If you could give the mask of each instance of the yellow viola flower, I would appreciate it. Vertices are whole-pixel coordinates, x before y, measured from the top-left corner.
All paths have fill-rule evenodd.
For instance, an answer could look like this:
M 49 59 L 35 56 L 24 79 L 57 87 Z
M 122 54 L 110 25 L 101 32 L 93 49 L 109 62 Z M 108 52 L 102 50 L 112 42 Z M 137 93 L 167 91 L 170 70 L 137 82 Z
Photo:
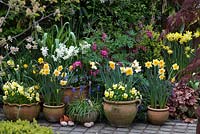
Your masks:
M 124 93 L 123 96 L 124 99 L 127 99 L 128 98 L 128 94 L 126 93 Z
M 172 84 L 173 83 L 175 82 L 175 78 L 174 76 L 171 80 Z
M 193 36 L 196 38 L 200 37 L 200 31 L 196 31 Z
M 7 96 L 3 96 L 3 100 L 7 100 Z
M 115 62 L 111 61 L 109 61 L 109 65 L 112 70 L 116 69 L 115 68 Z
M 109 97 L 109 92 L 105 90 L 104 94 L 106 98 Z
M 132 95 L 136 94 L 136 89 L 134 88 L 133 87 L 130 91 L 130 92 Z
M 120 69 L 121 73 L 125 73 L 125 67 L 120 67 Z
M 169 55 L 173 53 L 173 51 L 172 50 L 168 50 L 167 52 Z
M 43 65 L 43 69 L 49 69 L 49 65 L 50 64 L 46 63 Z
M 112 98 L 113 98 L 114 94 L 114 91 L 110 91 L 109 97 Z
M 160 68 L 162 69 L 159 69 L 158 73 L 161 75 L 163 75 L 165 73 L 165 69 L 164 68 Z
M 179 65 L 176 63 L 172 65 L 173 70 L 179 70 Z
M 40 64 L 44 63 L 44 62 L 43 58 L 39 57 L 41 58 L 38 58 L 38 63 Z
M 28 68 L 28 64 L 24 64 L 23 66 L 25 69 Z
M 125 87 L 121 85 L 120 84 L 119 89 L 121 89 L 123 92 L 125 89 Z
M 152 62 L 148 61 L 145 63 L 145 67 L 149 69 L 150 68 L 152 67 Z
M 158 59 L 154 59 L 152 64 L 155 66 L 157 66 L 159 64 L 159 60 Z
M 60 71 L 59 71 L 56 69 L 55 69 L 53 74 L 58 77 L 60 75 Z
M 163 68 L 165 64 L 164 60 L 160 60 L 159 63 L 159 67 L 162 68 Z
M 73 70 L 73 66 L 71 66 L 73 65 L 69 66 L 69 71 L 72 71 Z
M 35 85 L 34 88 L 36 90 L 40 89 L 39 88 L 39 85 Z
M 60 85 L 65 86 L 67 83 L 67 81 L 63 80 L 61 80 L 60 83 Z
M 118 84 L 117 86 L 117 84 L 113 84 L 112 88 L 113 86 L 113 89 L 117 89 Z
M 61 65 L 59 66 L 58 67 L 58 71 L 62 71 L 63 70 L 63 66 Z
M 15 64 L 13 60 L 8 60 L 7 63 L 9 66 L 13 68 L 14 66 L 15 68 Z
M 97 69 L 96 64 L 95 62 L 90 62 L 91 68 L 91 69 L 95 69 L 96 70 Z
M 165 79 L 165 75 L 160 75 L 159 78 L 160 80 L 164 80 Z
M 127 67 L 125 70 L 126 76 L 133 75 L 133 71 L 132 67 Z

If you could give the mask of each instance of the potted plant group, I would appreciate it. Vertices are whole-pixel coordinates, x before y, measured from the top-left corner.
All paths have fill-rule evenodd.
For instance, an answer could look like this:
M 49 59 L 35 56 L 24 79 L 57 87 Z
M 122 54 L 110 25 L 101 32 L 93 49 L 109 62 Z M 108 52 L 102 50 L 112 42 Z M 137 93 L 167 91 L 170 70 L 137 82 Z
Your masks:
M 134 119 L 136 115 L 138 110 L 138 106 L 140 105 L 142 97 L 140 93 L 136 88 L 136 86 L 138 86 L 141 76 L 139 73 L 141 71 L 141 67 L 137 61 L 136 61 L 131 65 L 133 66 L 125 67 L 121 66 L 116 63 L 112 61 L 109 61 L 109 65 L 102 69 L 101 71 L 101 75 L 102 79 L 105 84 L 104 100 L 103 105 L 104 112 L 106 117 L 112 126 L 121 127 L 127 127 L 131 124 Z
M 67 83 L 68 82 L 64 79 L 63 68 L 61 65 L 57 67 L 53 67 L 53 65 L 48 64 L 50 63 L 44 62 L 46 63 L 41 63 L 40 67 L 41 66 L 42 67 L 39 72 L 40 84 L 41 88 L 40 93 L 41 91 L 42 98 L 44 102 L 43 107 L 43 112 L 46 119 L 51 122 L 58 122 L 60 118 L 64 113 L 65 105 L 62 101 L 62 98 L 63 94 L 61 88 L 61 87 L 66 85 Z
M 38 117 L 40 111 L 40 107 L 39 103 L 40 99 L 38 91 L 38 86 L 27 87 L 20 83 L 13 81 L 7 81 L 3 86 L 4 95 L 3 98 L 4 105 L 3 106 L 3 110 L 6 117 L 10 120 L 15 120 L 19 119 L 32 121 L 33 119 Z
M 101 104 L 99 102 L 88 99 L 79 99 L 81 100 L 76 100 L 70 103 L 68 107 L 67 108 L 67 115 L 74 121 L 76 121 L 80 123 L 88 123 L 95 122 L 97 119 L 101 111 Z
M 174 70 L 178 70 L 179 68 L 180 67 L 176 64 L 173 64 L 170 70 L 167 72 L 164 67 L 165 67 L 165 62 L 162 60 L 154 59 L 153 61 L 149 61 L 145 63 L 146 71 L 145 73 L 147 81 L 146 85 L 148 89 L 147 95 L 149 99 L 149 103 L 147 115 L 148 117 L 148 121 L 153 124 L 157 125 L 161 125 L 162 124 L 168 119 L 169 115 L 169 108 L 167 105 L 168 99 L 171 94 L 172 90 L 172 86 L 171 82 L 174 82 L 176 78 L 171 76 L 175 76 Z M 165 74 L 168 73 L 168 76 Z

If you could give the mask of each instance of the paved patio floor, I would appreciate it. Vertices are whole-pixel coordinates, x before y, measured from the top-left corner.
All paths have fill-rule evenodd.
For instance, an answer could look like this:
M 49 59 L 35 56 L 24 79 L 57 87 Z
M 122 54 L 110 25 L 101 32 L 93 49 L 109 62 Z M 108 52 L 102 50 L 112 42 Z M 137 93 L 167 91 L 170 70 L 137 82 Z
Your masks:
M 95 125 L 94 126 L 90 128 L 86 128 L 81 125 L 76 125 L 72 127 L 66 126 L 68 127 L 61 127 L 60 124 L 56 123 L 50 123 L 46 121 L 41 117 L 42 118 L 38 119 L 38 123 L 41 125 L 50 127 L 54 130 L 55 134 L 59 133 L 60 134 L 195 134 L 196 132 L 196 123 L 184 123 L 180 121 L 174 120 L 168 120 L 164 125 L 160 126 L 152 125 L 147 123 L 143 123 L 135 122 L 128 128 L 117 128 L 113 127 L 106 123 L 95 123 Z M 0 120 L 5 120 L 5 117 L 2 111 L 2 109 L 0 109 Z

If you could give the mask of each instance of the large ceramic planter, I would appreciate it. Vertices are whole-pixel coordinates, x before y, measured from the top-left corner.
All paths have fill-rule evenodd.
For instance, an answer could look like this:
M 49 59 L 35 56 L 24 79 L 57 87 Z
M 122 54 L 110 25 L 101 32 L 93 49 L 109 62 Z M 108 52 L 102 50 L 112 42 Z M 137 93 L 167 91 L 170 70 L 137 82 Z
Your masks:
M 40 111 L 40 107 L 39 103 L 27 104 L 16 104 L 4 103 L 3 108 L 4 113 L 6 117 L 8 120 L 12 120 L 15 121 L 19 119 L 24 120 L 33 121 L 34 117 L 36 119 L 38 116 Z
M 126 127 L 130 126 L 134 119 L 136 115 L 138 110 L 138 106 L 141 104 L 141 100 L 126 101 L 112 101 L 106 100 L 104 97 L 104 101 L 103 106 L 105 115 L 108 120 L 112 126 L 119 127 Z
M 89 91 L 88 86 L 83 86 L 81 87 L 73 87 L 75 88 L 71 87 L 68 87 L 62 88 L 63 94 L 63 103 L 68 104 L 72 101 L 75 100 L 82 98 L 83 100 L 83 98 L 87 98 Z
M 61 116 L 62 118 L 63 114 L 64 116 L 65 104 L 61 104 L 60 106 L 48 106 L 50 105 L 43 104 L 43 111 L 44 117 L 45 117 L 47 121 L 52 122 L 58 122 Z
M 80 116 L 79 114 L 75 114 L 73 117 L 73 120 L 81 123 L 90 122 L 95 122 L 96 121 L 98 116 L 98 112 L 96 111 L 91 111 L 91 112 L 84 114 L 86 115 Z
M 166 108 L 162 109 L 157 109 L 151 108 L 149 105 L 148 107 L 147 115 L 148 117 L 148 121 L 153 124 L 156 125 L 160 125 L 164 124 L 164 122 L 168 119 L 169 115 L 169 108 L 167 105 Z

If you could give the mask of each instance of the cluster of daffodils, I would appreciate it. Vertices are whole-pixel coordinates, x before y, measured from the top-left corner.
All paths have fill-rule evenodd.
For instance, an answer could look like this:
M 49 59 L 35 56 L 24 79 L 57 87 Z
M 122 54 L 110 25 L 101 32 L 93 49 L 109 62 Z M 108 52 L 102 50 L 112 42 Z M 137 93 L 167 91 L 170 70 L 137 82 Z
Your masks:
M 126 74 L 126 76 L 128 76 L 133 75 L 134 71 L 137 73 L 141 72 L 141 66 L 140 66 L 138 61 L 136 60 L 134 60 L 134 61 L 130 67 L 120 67 L 121 73 Z M 109 61 L 109 67 L 113 70 L 115 70 L 116 63 L 112 61 Z
M 142 99 L 142 96 L 139 91 L 135 90 L 137 89 L 135 88 L 134 87 L 129 89 L 126 84 L 123 84 L 122 82 L 118 82 L 120 83 L 114 84 L 113 83 L 112 87 L 107 88 L 104 93 L 104 95 L 107 100 L 118 101 L 128 101 L 138 99 Z
M 30 87 L 25 88 L 24 86 L 14 81 L 10 82 L 6 82 L 3 86 L 3 90 L 5 95 L 3 97 L 4 102 L 10 103 L 25 104 L 35 103 L 40 101 L 40 96 L 38 92 L 39 86 L 37 85 Z
M 152 68 L 153 67 L 158 67 L 158 76 L 160 80 L 164 80 L 166 78 L 165 73 L 166 75 L 166 70 L 164 69 L 165 65 L 165 64 L 164 60 L 153 59 L 153 61 L 148 61 L 145 63 L 145 67 L 148 69 Z M 179 65 L 176 63 L 172 65 L 172 71 L 175 70 L 179 70 Z M 171 80 L 171 82 L 174 82 L 175 81 L 175 77 L 174 76 Z M 168 72 L 170 76 L 171 73 L 172 72 Z
M 44 63 L 43 59 L 41 58 L 38 59 L 39 64 L 43 64 L 43 66 L 40 71 L 39 74 L 47 76 L 47 75 L 51 75 L 50 65 L 48 63 Z M 54 70 L 52 76 L 52 80 L 54 78 L 58 78 L 59 76 L 59 79 L 62 78 L 66 77 L 66 73 L 61 71 L 63 71 L 63 66 L 61 65 L 59 66 Z M 60 85 L 63 86 L 67 85 L 67 81 L 62 79 L 60 81 Z

